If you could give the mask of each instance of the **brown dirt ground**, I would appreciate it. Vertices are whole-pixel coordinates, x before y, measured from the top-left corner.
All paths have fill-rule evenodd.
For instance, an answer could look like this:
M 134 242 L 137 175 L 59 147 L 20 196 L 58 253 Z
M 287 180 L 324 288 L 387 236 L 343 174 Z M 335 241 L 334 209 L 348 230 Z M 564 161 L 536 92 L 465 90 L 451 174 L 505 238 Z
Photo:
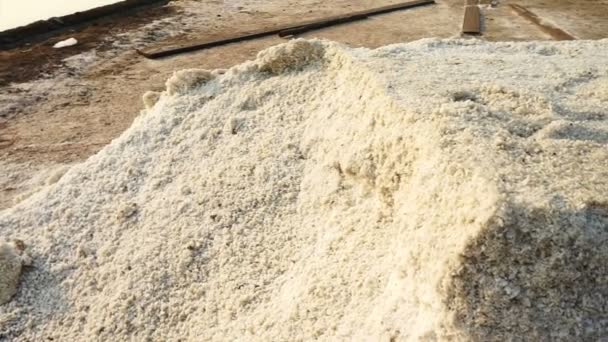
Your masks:
M 38 78 L 41 74 L 48 73 L 63 66 L 62 59 L 93 49 L 97 49 L 102 52 L 113 48 L 109 42 L 102 39 L 118 29 L 122 31 L 136 30 L 141 26 L 155 19 L 176 14 L 174 7 L 166 7 L 146 8 L 127 17 L 118 17 L 104 18 L 93 22 L 88 26 L 81 29 L 73 29 L 65 30 L 46 41 L 31 43 L 25 43 L 18 47 L 8 50 L 0 51 L 0 87 L 5 87 L 12 83 L 26 82 Z M 80 43 L 69 49 L 56 49 L 52 47 L 56 41 L 64 40 L 71 37 L 76 38 Z
M 125 130 L 142 108 L 141 96 L 146 90 L 163 89 L 165 81 L 174 70 L 186 68 L 226 68 L 254 57 L 259 50 L 285 41 L 278 37 L 263 38 L 158 60 L 147 60 L 130 49 L 111 54 L 113 48 L 107 39 L 118 32 L 130 32 L 155 19 L 162 17 L 179 18 L 185 16 L 184 9 L 195 8 L 195 20 L 187 21 L 180 36 L 152 44 L 180 44 L 212 37 L 225 36 L 266 26 L 285 24 L 391 4 L 399 1 L 349 0 L 292 0 L 242 1 L 243 6 L 229 6 L 219 0 L 177 0 L 167 7 L 152 9 L 127 20 L 118 18 L 46 41 L 6 51 L 0 51 L 0 170 L 0 209 L 11 206 L 15 198 L 43 184 L 45 177 L 59 167 L 81 161 L 95 153 Z M 501 0 L 496 8 L 483 8 L 484 30 L 481 39 L 497 41 L 545 40 L 552 39 L 536 27 L 513 12 L 507 5 L 511 3 L 519 3 L 580 39 L 598 39 L 608 37 L 608 0 L 531 0 L 527 1 Z M 306 33 L 301 37 L 330 39 L 354 46 L 374 47 L 428 37 L 459 37 L 464 0 L 438 0 L 436 5 L 395 12 L 354 23 L 346 24 Z M 84 70 L 53 77 L 44 76 L 65 69 L 64 58 L 94 49 L 104 58 Z M 74 36 L 82 43 L 75 47 L 57 50 L 51 47 L 53 42 Z M 25 90 L 12 83 L 29 82 L 34 85 Z M 46 87 L 36 87 L 42 81 L 52 84 Z

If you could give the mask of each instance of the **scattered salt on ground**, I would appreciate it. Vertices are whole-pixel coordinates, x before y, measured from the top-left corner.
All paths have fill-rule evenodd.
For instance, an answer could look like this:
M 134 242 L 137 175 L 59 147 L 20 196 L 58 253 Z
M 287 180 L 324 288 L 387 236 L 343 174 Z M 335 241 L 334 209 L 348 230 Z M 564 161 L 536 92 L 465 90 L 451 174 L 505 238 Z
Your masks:
M 146 108 L 128 131 L 98 153 L 19 204 L 0 213 L 0 234 L 6 239 L 22 239 L 33 260 L 12 300 L 0 307 L 0 337 L 18 340 L 300 340 L 519 340 L 596 340 L 607 337 L 608 277 L 608 41 L 544 43 L 486 43 L 470 40 L 425 40 L 371 50 L 351 49 L 327 42 L 298 40 L 260 52 L 258 58 L 225 71 L 182 70 L 167 82 L 167 92 L 146 94 Z
M 79 43 L 78 42 L 75 38 L 71 38 L 58 42 L 52 46 L 54 47 L 52 48 L 57 48 L 55 49 L 61 48 L 73 46 Z

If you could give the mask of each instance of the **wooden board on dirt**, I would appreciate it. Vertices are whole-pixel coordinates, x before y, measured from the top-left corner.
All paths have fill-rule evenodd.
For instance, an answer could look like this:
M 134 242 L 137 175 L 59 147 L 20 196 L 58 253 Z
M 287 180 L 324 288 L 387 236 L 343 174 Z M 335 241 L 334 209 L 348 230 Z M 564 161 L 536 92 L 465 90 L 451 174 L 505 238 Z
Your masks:
M 463 23 L 462 32 L 468 34 L 481 34 L 481 15 L 479 7 L 476 5 L 470 5 L 465 7 L 465 10 Z
M 153 48 L 136 51 L 140 54 L 151 59 L 164 57 L 181 53 L 190 52 L 227 44 L 248 40 L 277 34 L 282 37 L 300 34 L 312 30 L 363 19 L 369 16 L 387 13 L 398 10 L 427 5 L 434 4 L 435 0 L 412 0 L 407 2 L 390 5 L 357 12 L 309 21 L 301 23 L 262 29 L 256 31 L 239 34 L 225 38 L 207 40 L 191 45 L 172 47 Z
M 523 18 L 529 21 L 538 27 L 544 32 L 548 34 L 556 40 L 574 40 L 577 38 L 559 28 L 545 22 L 537 15 L 526 8 L 522 6 L 515 4 L 508 5 L 519 15 Z

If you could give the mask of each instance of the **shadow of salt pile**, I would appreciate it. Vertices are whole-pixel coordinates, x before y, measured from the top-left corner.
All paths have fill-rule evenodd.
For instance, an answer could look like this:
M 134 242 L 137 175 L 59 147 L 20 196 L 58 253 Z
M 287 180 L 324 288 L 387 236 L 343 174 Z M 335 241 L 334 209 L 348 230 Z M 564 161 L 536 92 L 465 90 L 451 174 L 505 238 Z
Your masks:
M 608 330 L 608 321 L 605 316 L 608 294 L 606 283 L 608 271 L 608 204 L 591 202 L 578 210 L 565 210 L 556 205 L 540 207 L 513 205 L 506 210 L 503 224 L 489 226 L 469 241 L 461 256 L 459 269 L 454 273 L 447 292 L 446 305 L 454 312 L 456 325 L 474 339 L 487 341 L 492 340 L 526 339 L 553 340 L 576 337 L 585 340 L 597 340 L 603 338 Z

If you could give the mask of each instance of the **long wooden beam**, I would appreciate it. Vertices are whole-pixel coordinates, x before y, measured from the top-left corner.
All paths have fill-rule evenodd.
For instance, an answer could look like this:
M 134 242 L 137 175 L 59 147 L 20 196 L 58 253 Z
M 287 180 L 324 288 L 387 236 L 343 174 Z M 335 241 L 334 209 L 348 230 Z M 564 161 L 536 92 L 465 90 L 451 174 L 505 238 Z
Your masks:
M 403 3 L 381 7 L 353 13 L 300 23 L 293 25 L 270 28 L 240 34 L 232 37 L 216 40 L 206 41 L 192 45 L 176 47 L 177 48 L 136 50 L 137 52 L 147 58 L 153 59 L 165 57 L 177 54 L 195 51 L 237 42 L 254 39 L 271 35 L 277 34 L 282 37 L 294 35 L 312 30 L 348 22 L 364 19 L 371 16 L 414 7 L 433 4 L 435 0 L 415 0 Z
M 237 42 L 254 39 L 279 33 L 284 28 L 276 28 L 274 29 L 265 29 L 244 34 L 224 39 L 208 41 L 192 45 L 178 47 L 165 49 L 135 50 L 141 55 L 150 59 L 155 59 L 169 56 L 184 53 L 200 50 Z
M 546 24 L 540 17 L 526 8 L 522 6 L 515 4 L 508 5 L 518 14 L 527 20 L 531 22 L 540 28 L 544 32 L 548 34 L 552 37 L 557 40 L 575 40 L 577 39 L 573 36 L 557 27 L 550 25 Z
M 312 30 L 318 29 L 335 25 L 368 18 L 370 16 L 383 14 L 399 10 L 432 4 L 436 1 L 433 0 L 417 0 L 377 8 L 329 18 L 322 19 L 286 29 L 279 32 L 279 36 L 283 37 L 300 34 Z

